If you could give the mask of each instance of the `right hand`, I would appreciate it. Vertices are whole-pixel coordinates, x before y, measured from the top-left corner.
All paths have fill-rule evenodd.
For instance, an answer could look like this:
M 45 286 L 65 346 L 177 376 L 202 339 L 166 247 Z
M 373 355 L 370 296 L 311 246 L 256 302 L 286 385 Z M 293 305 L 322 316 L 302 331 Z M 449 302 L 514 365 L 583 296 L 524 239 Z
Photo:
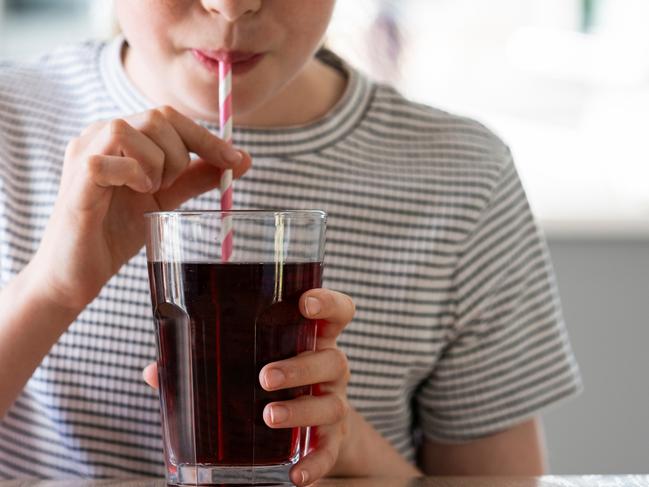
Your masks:
M 65 155 L 61 183 L 54 209 L 32 264 L 38 274 L 36 280 L 49 300 L 59 305 L 80 312 L 100 291 L 105 284 L 144 245 L 145 227 L 144 212 L 173 210 L 189 199 L 219 186 L 221 172 L 232 167 L 236 179 L 251 167 L 251 158 L 247 153 L 235 150 L 218 137 L 170 107 L 162 107 L 122 119 L 93 123 L 68 144 Z M 196 153 L 200 158 L 190 162 L 190 153 Z

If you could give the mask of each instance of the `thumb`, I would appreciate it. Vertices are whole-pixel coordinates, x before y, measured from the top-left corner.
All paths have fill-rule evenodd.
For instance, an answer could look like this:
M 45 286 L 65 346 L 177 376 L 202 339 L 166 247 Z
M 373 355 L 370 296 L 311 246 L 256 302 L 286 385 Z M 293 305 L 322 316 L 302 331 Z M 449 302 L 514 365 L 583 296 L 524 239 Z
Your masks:
M 222 170 L 207 162 L 201 159 L 198 159 L 193 161 L 174 183 L 173 185 L 166 189 L 159 191 L 155 196 L 158 201 L 162 211 L 169 211 L 177 208 L 186 201 L 194 197 L 198 196 L 219 186 Z M 234 178 L 239 178 L 252 166 L 252 158 L 247 152 L 241 151 L 243 159 L 233 170 L 233 174 Z
M 159 388 L 157 368 L 157 363 L 152 363 L 148 365 L 143 369 L 143 378 L 146 383 L 151 387 L 156 390 Z

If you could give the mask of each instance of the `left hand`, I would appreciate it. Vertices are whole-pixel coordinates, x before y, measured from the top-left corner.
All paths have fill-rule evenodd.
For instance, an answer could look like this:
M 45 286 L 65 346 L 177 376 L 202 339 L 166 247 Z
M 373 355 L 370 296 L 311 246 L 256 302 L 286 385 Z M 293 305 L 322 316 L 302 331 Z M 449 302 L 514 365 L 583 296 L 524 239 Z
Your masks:
M 293 467 L 290 474 L 292 482 L 299 486 L 308 485 L 323 477 L 334 468 L 348 436 L 351 418 L 347 395 L 347 386 L 350 376 L 350 372 L 346 356 L 336 345 L 337 338 L 353 317 L 355 309 L 352 299 L 346 295 L 325 289 L 314 289 L 304 293 L 299 302 L 300 310 L 305 317 L 318 320 L 318 331 L 315 351 L 302 353 L 296 357 L 266 365 L 259 373 L 260 384 L 266 390 L 270 391 L 305 386 L 313 386 L 313 396 L 303 396 L 289 401 L 270 403 L 264 408 L 264 421 L 272 428 L 312 427 L 312 442 L 310 452 Z
M 260 385 L 266 390 L 271 391 L 313 385 L 314 395 L 301 397 L 287 401 L 270 403 L 264 408 L 263 417 L 267 425 L 272 428 L 312 427 L 312 443 L 310 452 L 293 467 L 290 474 L 292 482 L 299 486 L 309 485 L 328 474 L 340 460 L 344 463 L 341 453 L 346 450 L 352 419 L 351 409 L 347 399 L 347 386 L 350 376 L 350 372 L 346 356 L 337 346 L 336 341 L 341 332 L 352 319 L 355 311 L 354 303 L 350 297 L 341 293 L 325 289 L 312 289 L 301 296 L 299 303 L 300 311 L 305 317 L 318 320 L 318 333 L 315 351 L 303 353 L 292 358 L 268 364 L 259 372 Z M 155 389 L 159 386 L 155 362 L 146 367 L 143 372 L 144 380 Z

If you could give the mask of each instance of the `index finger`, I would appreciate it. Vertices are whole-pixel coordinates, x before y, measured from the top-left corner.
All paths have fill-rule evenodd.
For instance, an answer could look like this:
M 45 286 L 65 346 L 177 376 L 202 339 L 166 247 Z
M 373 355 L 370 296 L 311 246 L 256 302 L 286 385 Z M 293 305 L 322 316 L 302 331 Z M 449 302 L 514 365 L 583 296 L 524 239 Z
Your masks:
M 324 327 L 319 326 L 318 333 L 318 338 L 333 339 L 335 340 L 345 327 L 352 319 L 355 313 L 355 306 L 353 300 L 345 294 L 327 289 L 321 288 L 307 291 L 301 297 L 299 303 L 300 310 L 304 316 L 308 318 L 326 322 Z
M 207 129 L 196 123 L 170 106 L 164 106 L 159 110 L 175 129 L 189 151 L 195 153 L 207 162 L 218 167 L 226 169 L 232 168 L 242 161 L 244 157 L 242 153 L 233 148 L 230 144 L 213 134 Z

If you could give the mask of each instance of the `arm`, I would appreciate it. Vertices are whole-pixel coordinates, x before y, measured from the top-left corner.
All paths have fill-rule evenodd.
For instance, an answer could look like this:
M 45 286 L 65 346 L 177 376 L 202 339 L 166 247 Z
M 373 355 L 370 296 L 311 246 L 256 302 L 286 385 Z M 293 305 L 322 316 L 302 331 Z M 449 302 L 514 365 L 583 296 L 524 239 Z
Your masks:
M 540 426 L 537 420 L 530 421 L 531 416 L 577 393 L 581 386 L 578 370 L 571 350 L 562 315 L 559 297 L 547 247 L 532 214 L 521 183 L 508 151 L 503 155 L 494 154 L 494 160 L 502 159 L 503 163 L 492 193 L 474 227 L 460 246 L 453 277 L 455 294 L 453 331 L 431 374 L 418 391 L 417 402 L 420 424 L 430 438 L 440 438 L 465 444 L 441 445 L 431 440 L 422 445 L 420 460 L 426 474 L 485 475 L 535 475 L 544 472 L 544 459 Z
M 416 477 L 424 475 L 421 471 L 409 462 L 357 412 L 352 409 L 349 415 L 349 425 L 348 443 L 342 447 L 338 462 L 329 475 L 339 477 L 347 476 L 364 477 Z
M 304 353 L 296 357 L 266 365 L 260 373 L 260 385 L 267 390 L 277 390 L 308 385 L 318 385 L 319 394 L 286 401 L 282 405 L 288 409 L 286 418 L 276 421 L 269 408 L 280 403 L 269 404 L 264 410 L 264 419 L 269 426 L 275 428 L 314 426 L 312 449 L 291 471 L 291 477 L 296 485 L 303 486 L 308 485 L 325 476 L 336 477 L 415 477 L 423 474 L 411 464 L 356 411 L 347 403 L 346 388 L 350 372 L 344 355 L 336 346 L 336 338 L 354 314 L 354 306 L 352 300 L 344 295 L 324 289 L 309 290 L 302 298 L 300 308 L 305 317 L 320 319 L 321 323 L 315 352 Z M 143 370 L 144 379 L 151 387 L 158 389 L 157 363 L 152 363 Z M 320 304 L 317 311 L 308 312 L 306 305 L 307 296 L 311 298 L 317 297 Z M 284 372 L 280 383 L 269 373 L 270 369 Z
M 250 167 L 251 161 L 247 154 L 237 151 L 202 127 L 168 106 L 129 117 L 91 125 L 68 145 L 65 155 L 59 194 L 38 249 L 32 261 L 0 291 L 0 418 L 4 416 L 37 366 L 80 312 L 97 296 L 105 284 L 144 244 L 144 219 L 140 216 L 147 211 L 174 209 L 187 200 L 218 186 L 222 168 L 234 168 L 234 176 L 238 177 Z M 202 158 L 191 162 L 190 152 Z
M 50 300 L 39 287 L 38 278 L 34 271 L 34 263 L 32 262 L 0 291 L 0 365 L 0 418 L 4 417 L 7 411 L 18 395 L 33 372 L 56 341 L 77 315 L 79 311 L 58 305 Z
M 442 444 L 426 440 L 421 450 L 420 462 L 424 471 L 428 475 L 443 475 L 466 476 L 476 475 L 487 476 L 535 476 L 542 475 L 546 469 L 545 455 L 543 441 L 542 427 L 539 419 L 533 419 L 500 433 L 464 444 Z

